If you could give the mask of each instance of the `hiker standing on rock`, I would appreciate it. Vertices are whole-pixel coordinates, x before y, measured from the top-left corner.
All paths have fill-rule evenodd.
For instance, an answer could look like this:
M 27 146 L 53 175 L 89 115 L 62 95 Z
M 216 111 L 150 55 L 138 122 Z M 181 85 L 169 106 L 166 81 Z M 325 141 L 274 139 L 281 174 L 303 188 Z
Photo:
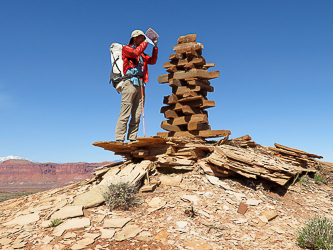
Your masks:
M 147 47 L 148 43 L 146 40 L 145 34 L 140 30 L 134 30 L 131 35 L 129 45 L 123 46 L 122 51 L 123 67 L 124 75 L 131 75 L 131 77 L 125 80 L 122 88 L 121 107 L 117 123 L 115 135 L 116 141 L 124 142 L 126 133 L 128 120 L 131 115 L 131 118 L 128 129 L 127 140 L 136 141 L 140 121 L 140 117 L 143 110 L 144 101 L 145 85 L 149 81 L 148 70 L 148 64 L 154 65 L 157 60 L 158 51 L 157 44 L 158 40 L 154 39 L 154 47 L 152 53 L 152 57 L 144 53 L 144 52 Z

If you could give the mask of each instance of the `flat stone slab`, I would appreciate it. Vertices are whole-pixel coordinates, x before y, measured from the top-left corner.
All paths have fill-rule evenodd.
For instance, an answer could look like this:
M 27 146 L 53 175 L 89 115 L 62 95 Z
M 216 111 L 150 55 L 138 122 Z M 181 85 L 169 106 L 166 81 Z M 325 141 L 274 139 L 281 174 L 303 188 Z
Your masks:
M 269 221 L 273 219 L 279 215 L 275 212 L 273 211 L 264 210 L 266 211 L 264 211 L 259 215 L 261 216 L 265 216 L 267 219 Z
M 176 221 L 177 228 L 184 229 L 187 225 L 188 223 L 185 221 L 178 221 L 177 223 Z
M 84 249 L 89 245 L 93 243 L 94 243 L 95 240 L 91 238 L 85 238 L 81 240 L 80 240 L 70 248 L 74 250 L 80 249 Z
M 149 206 L 155 208 L 153 207 L 158 207 L 162 201 L 159 197 L 156 197 L 152 198 L 152 199 L 148 204 Z
M 234 195 L 238 201 L 242 201 L 243 197 L 245 200 L 246 196 L 246 195 L 241 193 L 234 193 Z
M 50 227 L 51 223 L 51 220 L 45 220 L 47 221 L 42 221 L 41 223 L 41 227 L 45 228 Z
M 255 206 L 259 205 L 262 201 L 261 200 L 249 199 L 246 201 L 246 204 L 251 206 Z
M 79 228 L 83 228 L 89 226 L 90 226 L 90 219 L 88 218 L 74 218 L 76 219 L 71 219 L 66 221 L 65 223 L 61 224 L 57 227 L 55 229 L 53 233 L 56 236 L 61 236 L 65 230 Z
M 6 245 L 11 243 L 13 241 L 11 239 L 7 238 L 1 238 L 0 241 L 0 245 Z
M 241 202 L 239 205 L 237 212 L 243 215 L 245 214 L 248 208 L 249 207 L 245 204 Z
M 46 244 L 50 243 L 54 238 L 54 237 L 49 236 L 45 236 L 42 240 L 43 243 Z
M 85 233 L 83 236 L 83 238 L 90 238 L 95 239 L 99 237 L 101 235 L 99 234 Z
M 117 218 L 113 219 L 108 219 L 104 220 L 104 222 L 103 227 L 106 228 L 121 228 L 127 223 L 133 219 L 131 218 Z
M 182 194 L 182 199 L 185 200 L 187 200 L 193 202 L 194 205 L 198 205 L 200 201 L 200 198 L 196 195 L 188 195 L 184 194 L 183 196 Z
M 85 208 L 88 208 L 97 206 L 102 204 L 105 200 L 103 196 L 103 193 L 105 193 L 107 189 L 105 188 L 96 187 L 91 190 L 85 193 L 79 195 L 74 199 L 74 203 L 72 203 L 76 206 L 81 206 Z
M 68 232 L 70 233 L 66 233 L 63 237 L 64 239 L 75 238 L 78 236 L 74 233 L 72 232 Z
M 147 231 L 142 231 L 144 232 L 139 233 L 137 237 L 135 238 L 138 240 L 147 242 L 151 240 L 152 239 L 152 235 L 151 233 Z
M 211 184 L 216 185 L 225 189 L 225 190 L 229 190 L 232 188 L 227 183 L 220 180 L 219 179 L 218 177 L 214 176 L 206 175 L 206 177 Z
M 51 216 L 51 220 L 56 219 L 63 219 L 70 218 L 74 217 L 83 216 L 83 213 L 82 206 L 67 206 L 60 209 L 60 210 L 56 212 Z
M 30 214 L 17 217 L 14 219 L 8 222 L 3 224 L 4 226 L 15 225 L 26 225 L 35 222 L 39 220 L 39 216 L 38 213 L 32 213 L 34 214 Z
M 212 250 L 215 248 L 209 244 L 204 242 L 200 240 L 190 240 L 188 241 L 183 245 L 187 248 L 197 250 Z
M 19 249 L 24 248 L 27 243 L 28 242 L 23 242 L 16 244 L 12 246 L 14 249 Z
M 100 230 L 102 234 L 101 237 L 102 238 L 104 239 L 109 238 L 109 239 L 113 237 L 116 231 L 117 230 L 111 229 L 102 229 Z
M 50 245 L 46 244 L 48 245 L 43 245 L 39 247 L 33 249 L 36 250 L 53 250 L 53 246 L 51 245 Z
M 122 231 L 117 234 L 115 238 L 116 241 L 121 241 L 126 240 L 130 238 L 134 237 L 143 230 L 136 225 L 128 225 L 124 227 Z
M 268 221 L 266 217 L 264 216 L 258 216 L 261 221 L 265 223 L 268 223 Z
M 165 175 L 161 176 L 160 177 L 161 184 L 166 185 L 175 186 L 179 186 L 181 181 L 183 177 L 179 175 L 174 177 L 169 176 Z
M 149 205 L 148 212 L 149 213 L 156 211 L 160 209 L 166 205 L 166 201 L 164 201 L 158 197 L 154 197 L 148 204 Z

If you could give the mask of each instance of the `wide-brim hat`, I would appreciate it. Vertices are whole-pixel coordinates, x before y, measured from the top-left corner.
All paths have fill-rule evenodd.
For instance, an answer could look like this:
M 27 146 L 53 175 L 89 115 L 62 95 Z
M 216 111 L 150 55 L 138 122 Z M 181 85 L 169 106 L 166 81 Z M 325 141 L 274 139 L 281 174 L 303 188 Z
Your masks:
M 130 44 L 132 43 L 132 39 L 141 35 L 145 36 L 144 32 L 141 30 L 135 30 L 131 33 Z

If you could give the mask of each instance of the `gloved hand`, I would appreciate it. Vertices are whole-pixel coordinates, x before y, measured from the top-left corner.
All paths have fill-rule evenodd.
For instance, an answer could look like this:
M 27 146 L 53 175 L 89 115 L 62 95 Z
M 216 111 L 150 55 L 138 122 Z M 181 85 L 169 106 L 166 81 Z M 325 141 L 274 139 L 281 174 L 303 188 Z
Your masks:
M 158 38 L 156 38 L 153 40 L 154 46 L 155 47 L 157 47 L 158 42 Z

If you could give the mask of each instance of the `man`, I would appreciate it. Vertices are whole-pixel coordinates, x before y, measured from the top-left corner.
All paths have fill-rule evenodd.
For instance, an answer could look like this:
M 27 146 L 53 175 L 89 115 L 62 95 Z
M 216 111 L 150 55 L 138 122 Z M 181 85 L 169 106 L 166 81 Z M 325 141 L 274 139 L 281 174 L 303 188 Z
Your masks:
M 128 129 L 127 140 L 136 141 L 140 121 L 140 117 L 143 109 L 143 103 L 145 84 L 149 82 L 148 68 L 148 64 L 152 65 L 156 63 L 158 51 L 157 44 L 157 39 L 153 41 L 154 43 L 154 47 L 152 52 L 152 56 L 143 53 L 147 47 L 148 43 L 146 40 L 145 34 L 140 30 L 134 30 L 131 35 L 129 44 L 123 47 L 122 51 L 123 67 L 124 75 L 130 75 L 131 77 L 124 82 L 122 90 L 121 107 L 117 123 L 115 136 L 117 141 L 124 142 L 126 133 L 128 120 L 131 115 L 131 118 Z

